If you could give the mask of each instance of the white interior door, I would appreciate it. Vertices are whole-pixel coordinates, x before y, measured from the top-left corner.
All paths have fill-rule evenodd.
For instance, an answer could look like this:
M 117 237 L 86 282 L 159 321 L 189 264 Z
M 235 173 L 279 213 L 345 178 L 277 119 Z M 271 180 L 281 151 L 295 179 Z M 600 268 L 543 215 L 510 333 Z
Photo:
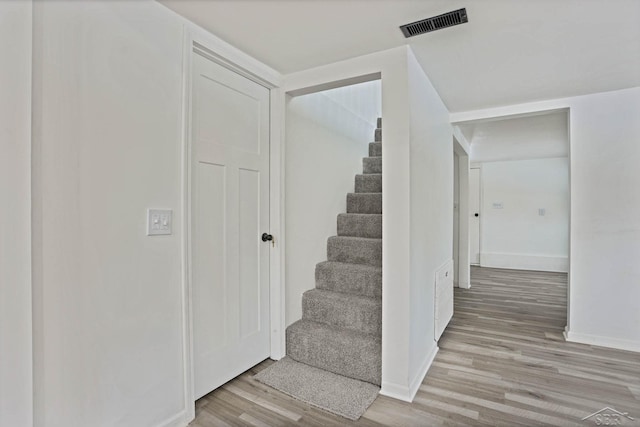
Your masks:
M 192 149 L 191 206 L 192 217 L 191 240 L 193 344 L 195 397 L 199 398 L 268 357 L 270 348 L 269 333 L 269 244 L 261 241 L 261 233 L 268 232 L 269 222 L 269 90 L 195 53 L 193 59 L 191 104 L 191 145 Z
M 469 178 L 469 207 L 470 217 L 469 221 L 470 235 L 470 263 L 476 265 L 480 263 L 480 182 L 480 168 L 471 168 Z

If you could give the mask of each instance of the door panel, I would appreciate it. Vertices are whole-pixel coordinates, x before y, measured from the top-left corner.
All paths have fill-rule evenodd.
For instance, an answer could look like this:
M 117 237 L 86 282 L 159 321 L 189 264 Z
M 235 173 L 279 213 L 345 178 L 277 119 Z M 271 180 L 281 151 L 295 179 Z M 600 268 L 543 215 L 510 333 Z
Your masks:
M 470 264 L 480 264 L 480 192 L 480 168 L 470 168 L 469 185 L 469 195 L 470 199 L 469 203 L 470 217 Z
M 198 238 L 193 240 L 196 245 L 192 253 L 193 265 L 198 267 L 193 270 L 193 307 L 194 325 L 221 325 L 208 332 L 208 339 L 199 339 L 194 342 L 194 347 L 198 353 L 205 354 L 211 353 L 227 345 L 227 299 L 225 255 L 225 244 L 218 244 L 225 241 L 224 219 L 225 215 L 225 166 L 202 163 L 198 163 L 197 168 L 198 192 L 193 199 L 198 203 L 196 220 L 198 232 Z M 197 286 L 206 282 L 209 286 Z
M 193 55 L 191 122 L 192 171 L 191 189 L 192 199 L 192 218 L 191 237 L 194 374 L 195 398 L 201 397 L 269 356 L 269 244 L 261 242 L 260 235 L 269 228 L 269 148 L 269 90 L 199 55 Z
M 259 287 L 261 282 L 259 274 L 261 270 L 260 261 L 261 246 L 269 246 L 256 237 L 261 235 L 260 228 L 259 207 L 256 202 L 260 200 L 260 175 L 258 171 L 240 170 L 239 176 L 239 193 L 240 197 L 239 206 L 239 218 L 242 225 L 240 230 L 239 241 L 241 255 L 239 272 L 240 304 L 240 335 L 242 339 L 261 331 L 260 318 L 261 305 L 259 299 L 261 293 Z
M 260 153 L 260 140 L 259 136 L 260 126 L 260 101 L 249 94 L 233 89 L 202 74 L 198 86 L 199 92 L 197 110 L 208 112 L 207 120 L 203 121 L 197 130 L 197 138 L 208 140 L 216 140 L 218 144 L 228 146 L 235 150 L 239 149 L 254 153 Z M 237 126 L 227 126 L 233 123 Z M 219 102 L 224 99 L 224 104 Z

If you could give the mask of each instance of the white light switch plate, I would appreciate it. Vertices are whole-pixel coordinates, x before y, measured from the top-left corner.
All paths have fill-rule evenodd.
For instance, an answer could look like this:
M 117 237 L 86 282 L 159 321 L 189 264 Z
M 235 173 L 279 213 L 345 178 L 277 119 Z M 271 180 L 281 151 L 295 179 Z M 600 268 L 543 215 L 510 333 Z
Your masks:
M 147 236 L 156 235 L 172 235 L 172 210 L 162 209 L 148 209 L 147 222 Z

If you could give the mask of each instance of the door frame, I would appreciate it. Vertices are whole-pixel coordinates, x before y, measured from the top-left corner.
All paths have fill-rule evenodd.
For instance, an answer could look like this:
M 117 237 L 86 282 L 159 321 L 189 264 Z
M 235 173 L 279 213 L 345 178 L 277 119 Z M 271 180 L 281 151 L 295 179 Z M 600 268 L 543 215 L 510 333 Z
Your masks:
M 482 266 L 482 240 L 483 242 L 482 233 L 483 228 L 482 225 L 483 213 L 482 215 L 483 199 L 482 172 L 482 164 L 478 163 L 472 162 L 469 167 L 469 176 L 471 176 L 471 169 L 478 169 L 478 211 L 479 215 L 478 224 L 478 263 L 476 264 L 470 262 L 470 265 Z M 469 188 L 469 195 L 471 195 L 471 188 Z M 468 212 L 471 214 L 471 211 Z M 471 219 L 469 216 L 469 220 Z
M 183 90 L 182 105 L 182 171 L 181 175 L 182 263 L 181 303 L 182 303 L 184 402 L 187 421 L 195 419 L 192 303 L 191 234 L 192 228 L 191 213 L 192 197 L 191 193 L 192 147 L 190 135 L 192 78 L 191 77 L 193 55 L 198 54 L 240 75 L 265 87 L 270 90 L 269 173 L 269 231 L 276 239 L 275 247 L 270 250 L 269 296 L 270 316 L 270 357 L 277 360 L 284 356 L 285 348 L 284 288 L 283 271 L 284 223 L 283 194 L 284 184 L 282 179 L 283 157 L 281 147 L 282 124 L 283 116 L 279 102 L 281 89 L 282 76 L 276 71 L 249 56 L 225 42 L 190 23 L 186 23 L 184 29 L 182 75 Z
M 458 129 L 454 127 L 453 146 L 453 150 L 457 154 L 458 164 L 458 176 L 459 192 L 458 211 L 459 215 L 458 222 L 458 250 L 456 255 L 458 258 L 458 269 L 455 273 L 458 282 L 457 287 L 465 289 L 470 289 L 470 236 L 469 177 L 470 173 L 469 152 L 470 148 L 467 141 Z

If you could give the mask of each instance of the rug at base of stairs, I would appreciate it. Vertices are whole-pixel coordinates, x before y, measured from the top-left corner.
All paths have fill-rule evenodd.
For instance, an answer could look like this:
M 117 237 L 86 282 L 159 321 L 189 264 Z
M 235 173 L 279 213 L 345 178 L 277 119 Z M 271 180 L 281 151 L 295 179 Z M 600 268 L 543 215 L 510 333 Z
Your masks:
M 301 363 L 295 361 L 289 357 L 285 357 L 255 375 L 255 379 L 299 400 L 351 420 L 357 420 L 375 400 L 381 388 L 373 384 L 349 378 Z

